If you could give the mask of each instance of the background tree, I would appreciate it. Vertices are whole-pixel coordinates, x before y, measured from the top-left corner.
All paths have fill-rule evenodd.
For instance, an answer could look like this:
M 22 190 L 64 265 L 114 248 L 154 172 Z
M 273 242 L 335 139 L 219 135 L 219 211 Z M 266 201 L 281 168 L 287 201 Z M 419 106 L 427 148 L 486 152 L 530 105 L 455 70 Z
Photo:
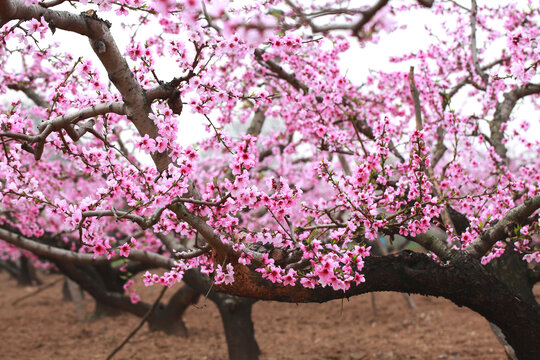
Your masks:
M 534 359 L 540 351 L 540 312 L 530 288 L 538 278 L 539 143 L 536 120 L 521 119 L 514 111 L 518 104 L 528 102 L 534 119 L 540 86 L 537 82 L 539 11 L 532 3 L 479 6 L 475 3 L 375 1 L 355 8 L 333 1 L 315 4 L 293 1 L 254 1 L 247 4 L 190 1 L 46 2 L 0 0 L 1 90 L 12 97 L 0 116 L 0 202 L 0 237 L 5 255 L 23 249 L 70 266 L 74 263 L 99 264 L 125 259 L 167 268 L 165 275 L 144 274 L 144 284 L 173 285 L 195 268 L 212 277 L 213 288 L 237 296 L 295 302 L 320 302 L 373 291 L 396 291 L 446 297 L 458 305 L 472 308 L 500 328 L 520 359 Z M 397 30 L 396 16 L 429 5 L 442 22 L 425 49 L 391 59 L 398 71 L 373 70 L 362 80 L 348 78 L 339 63 L 353 44 L 368 47 L 389 31 Z M 395 255 L 370 256 L 370 243 L 383 234 L 391 242 L 397 234 L 424 247 L 429 255 L 407 251 Z M 180 145 L 186 122 L 203 118 L 210 136 L 193 146 Z M 87 38 L 94 55 L 73 56 L 72 51 L 83 42 L 54 42 L 62 30 Z M 231 124 L 248 123 L 244 136 L 233 135 Z M 167 243 L 169 238 L 189 245 L 181 251 Z M 21 102 L 21 92 L 34 103 Z

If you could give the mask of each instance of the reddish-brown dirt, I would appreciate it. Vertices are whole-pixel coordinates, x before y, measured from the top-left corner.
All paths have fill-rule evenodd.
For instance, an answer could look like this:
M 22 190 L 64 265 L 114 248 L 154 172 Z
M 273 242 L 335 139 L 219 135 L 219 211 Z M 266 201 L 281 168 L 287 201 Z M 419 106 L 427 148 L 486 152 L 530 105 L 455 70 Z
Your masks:
M 419 296 L 412 296 L 418 307 L 416 311 L 411 310 L 400 293 L 377 293 L 378 316 L 374 317 L 370 295 L 357 296 L 349 301 L 334 301 L 323 304 L 286 304 L 274 302 L 259 302 L 254 305 L 253 314 L 257 339 L 262 351 L 261 358 L 269 360 L 301 359 L 449 359 L 502 360 L 506 358 L 503 349 L 491 331 L 486 320 L 467 309 L 458 307 L 446 300 Z M 78 321 L 73 303 L 62 302 L 61 282 L 13 306 L 11 302 L 37 289 L 20 287 L 4 273 L 0 273 L 0 359 L 104 359 L 138 323 L 139 319 L 128 314 Z M 212 302 L 201 300 L 197 307 L 190 307 L 185 315 L 185 321 L 190 333 L 189 339 L 149 332 L 145 325 L 117 355 L 115 359 L 163 360 L 168 359 L 227 359 L 227 351 L 219 313 Z M 143 300 L 153 303 L 159 292 L 158 286 L 140 290 Z M 58 275 L 40 275 L 46 284 L 59 279 Z M 86 311 L 90 314 L 93 309 L 93 301 L 86 295 Z M 174 288 L 167 291 L 168 297 L 174 292 Z

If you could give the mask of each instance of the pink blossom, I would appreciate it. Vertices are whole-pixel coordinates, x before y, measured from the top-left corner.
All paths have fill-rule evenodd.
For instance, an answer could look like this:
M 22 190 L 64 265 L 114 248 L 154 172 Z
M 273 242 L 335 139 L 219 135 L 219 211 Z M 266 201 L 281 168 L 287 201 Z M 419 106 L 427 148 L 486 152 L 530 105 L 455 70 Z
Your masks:
M 131 248 L 130 247 L 128 243 L 124 243 L 119 249 L 120 256 L 129 257 L 129 253 Z

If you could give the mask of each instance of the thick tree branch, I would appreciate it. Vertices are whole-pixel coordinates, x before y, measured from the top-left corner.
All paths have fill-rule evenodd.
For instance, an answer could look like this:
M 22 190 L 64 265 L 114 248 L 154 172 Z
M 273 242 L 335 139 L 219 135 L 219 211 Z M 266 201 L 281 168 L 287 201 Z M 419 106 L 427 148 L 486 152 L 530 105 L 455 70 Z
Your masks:
M 126 114 L 136 127 L 141 136 L 147 135 L 154 139 L 158 136 L 158 128 L 148 116 L 151 111 L 150 104 L 145 92 L 131 71 L 125 59 L 117 46 L 109 28 L 111 24 L 97 17 L 95 13 L 90 15 L 83 13 L 79 15 L 64 11 L 53 10 L 36 5 L 28 5 L 22 2 L 13 0 L 0 0 L 0 24 L 14 19 L 27 20 L 44 18 L 49 24 L 53 23 L 56 28 L 77 33 L 88 38 L 93 49 L 107 71 L 109 78 L 121 94 L 126 107 Z M 171 161 L 167 153 L 153 152 L 152 157 L 159 172 L 166 170 Z
M 425 249 L 432 252 L 438 256 L 441 260 L 445 260 L 449 259 L 452 255 L 452 251 L 448 245 L 439 238 L 433 234 L 429 233 L 422 233 L 412 237 L 406 238 L 411 241 L 415 242 L 420 245 Z
M 528 277 L 533 284 L 540 282 L 540 266 L 538 263 L 533 269 L 529 269 Z
M 43 244 L 20 235 L 11 232 L 0 227 L 0 240 L 3 240 L 20 248 L 33 252 L 34 254 L 61 261 L 73 262 L 83 264 L 90 264 L 95 265 L 109 263 L 116 260 L 127 259 L 133 260 L 148 264 L 165 269 L 171 269 L 174 265 L 174 260 L 161 255 L 143 250 L 131 250 L 128 257 L 124 257 L 117 254 L 109 258 L 107 256 L 97 257 L 91 254 L 80 253 Z
M 133 304 L 128 296 L 119 293 L 106 290 L 106 288 L 90 275 L 91 268 L 58 259 L 51 259 L 60 270 L 63 273 L 82 287 L 86 291 L 97 301 L 112 307 L 120 309 L 128 312 L 139 317 L 141 317 L 145 315 L 150 307 L 150 305 L 142 301 L 135 304 Z
M 27 5 L 21 1 L 13 0 L 0 0 L 0 24 L 4 24 L 11 20 L 18 19 L 23 20 L 40 19 L 42 15 L 48 23 L 54 23 L 57 28 L 78 33 L 82 35 L 89 36 L 88 29 L 83 17 L 66 11 L 53 11 L 37 5 Z
M 535 359 L 540 350 L 540 310 L 538 306 L 527 302 L 508 289 L 506 285 L 487 272 L 478 260 L 471 258 L 464 254 L 455 254 L 446 265 L 438 264 L 424 254 L 405 251 L 396 254 L 378 257 L 372 256 L 365 259 L 365 265 L 362 271 L 366 279 L 365 283 L 354 285 L 347 291 L 334 291 L 331 287 L 309 289 L 298 286 L 292 287 L 273 284 L 241 265 L 235 264 L 235 282 L 227 286 L 220 285 L 216 289 L 232 294 L 260 299 L 290 302 L 323 302 L 335 299 L 344 298 L 375 291 L 393 291 L 445 297 L 459 306 L 466 306 L 487 318 L 502 329 L 508 341 L 513 348 L 523 352 L 517 354 L 520 359 Z
M 501 130 L 502 125 L 508 121 L 517 101 L 527 96 L 540 93 L 540 84 L 534 84 L 530 83 L 523 86 L 519 87 L 507 92 L 503 96 L 504 100 L 497 103 L 492 121 L 490 123 L 490 134 L 491 132 L 490 141 L 494 144 L 496 153 L 500 156 L 503 161 L 506 161 L 507 157 L 506 152 L 506 148 L 503 142 L 504 134 Z
M 476 258 L 479 258 L 486 254 L 497 241 L 503 240 L 509 236 L 509 231 L 513 232 L 513 228 L 526 222 L 529 216 L 533 214 L 536 210 L 540 208 L 540 194 L 528 199 L 522 204 L 508 211 L 505 216 L 494 225 L 485 231 L 469 245 L 465 251 L 465 253 Z

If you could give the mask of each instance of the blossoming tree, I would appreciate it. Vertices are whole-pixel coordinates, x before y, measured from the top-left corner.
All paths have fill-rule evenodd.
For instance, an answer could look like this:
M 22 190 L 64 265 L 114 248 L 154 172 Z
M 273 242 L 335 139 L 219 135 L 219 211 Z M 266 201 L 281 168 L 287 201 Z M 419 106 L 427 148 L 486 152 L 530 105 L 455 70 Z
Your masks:
M 258 0 L 247 3 L 190 0 L 50 1 L 0 0 L 0 90 L 6 96 L 0 107 L 0 250 L 3 257 L 32 256 L 50 260 L 67 272 L 72 264 L 107 264 L 123 261 L 168 269 L 162 276 L 146 272 L 143 283 L 171 286 L 195 270 L 210 277 L 215 290 L 244 297 L 293 302 L 320 302 L 375 291 L 396 291 L 446 297 L 458 305 L 470 307 L 500 328 L 520 359 L 533 359 L 540 351 L 540 312 L 531 290 L 539 275 L 540 144 L 537 109 L 540 90 L 536 72 L 540 57 L 538 4 L 479 6 L 475 0 L 463 4 L 452 1 L 368 1 L 355 7 L 339 1 Z M 352 46 L 376 52 L 375 42 L 403 24 L 392 19 L 427 6 L 441 21 L 425 49 L 388 59 L 397 71 L 373 70 L 363 79 L 350 79 L 339 64 Z M 420 245 L 426 252 L 405 251 L 385 256 L 370 256 L 370 245 L 383 237 L 391 242 L 398 236 Z M 180 145 L 190 122 L 204 122 L 209 136 L 193 145 Z M 525 119 L 514 111 L 521 104 L 532 109 Z M 76 34 L 77 40 L 62 41 L 61 32 Z

